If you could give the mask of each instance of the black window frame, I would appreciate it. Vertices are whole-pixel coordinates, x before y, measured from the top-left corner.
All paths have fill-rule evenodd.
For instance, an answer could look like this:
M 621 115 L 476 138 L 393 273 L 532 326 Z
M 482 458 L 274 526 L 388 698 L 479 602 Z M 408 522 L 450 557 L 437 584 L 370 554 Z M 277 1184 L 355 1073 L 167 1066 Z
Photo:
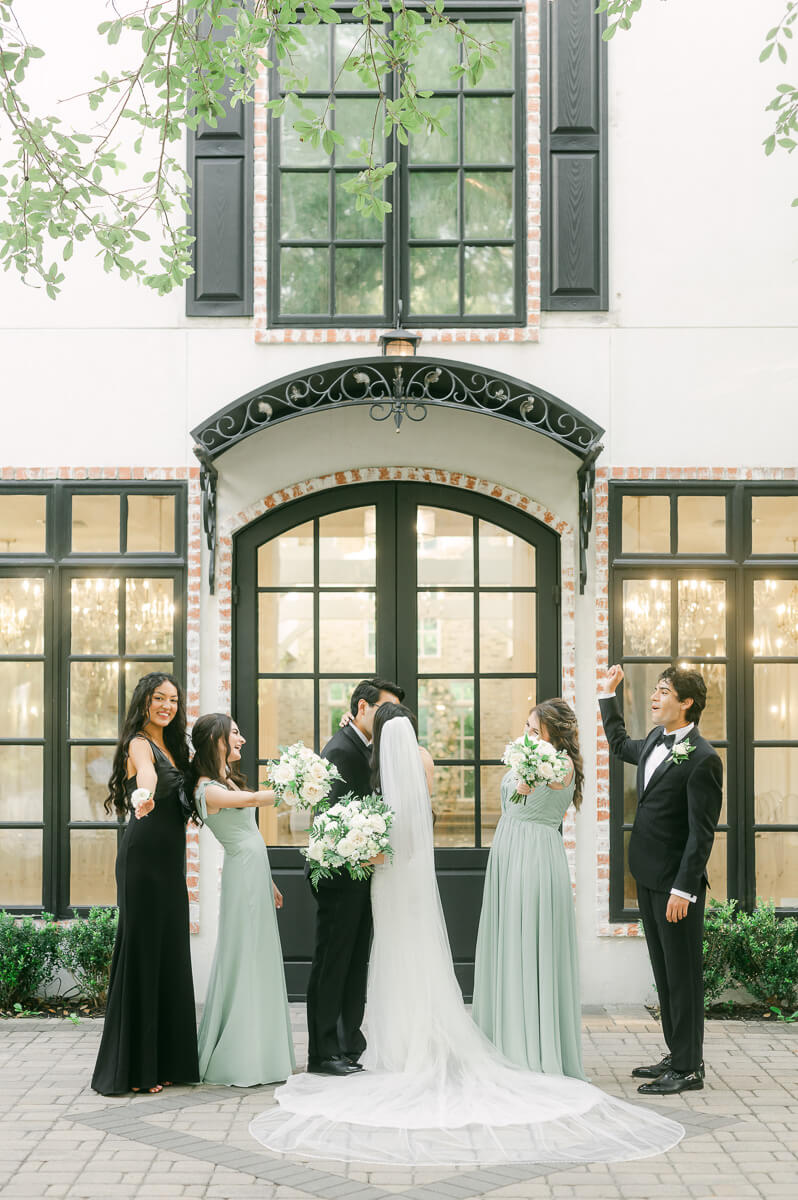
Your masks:
M 670 480 L 610 481 L 608 486 L 609 636 L 609 662 L 662 661 L 663 668 L 678 659 L 705 661 L 705 657 L 677 654 L 677 643 L 671 656 L 623 656 L 622 580 L 649 576 L 654 569 L 658 578 L 676 579 L 700 572 L 704 578 L 723 577 L 727 580 L 726 715 L 726 738 L 711 741 L 727 748 L 726 778 L 727 806 L 727 837 L 727 891 L 748 912 L 756 903 L 755 833 L 798 830 L 798 825 L 764 824 L 755 822 L 754 771 L 756 746 L 798 746 L 793 739 L 754 739 L 754 662 L 763 660 L 753 652 L 753 582 L 766 567 L 769 578 L 798 579 L 798 554 L 752 554 L 752 498 L 759 496 L 798 496 L 798 484 L 788 481 Z M 726 550 L 722 554 L 677 553 L 677 505 L 679 496 L 726 496 Z M 623 496 L 669 496 L 670 500 L 670 552 L 658 554 L 622 551 L 622 514 Z M 611 923 L 638 921 L 640 911 L 624 906 L 624 837 L 632 823 L 624 821 L 623 764 L 610 756 L 610 859 L 609 914 Z M 778 908 L 779 916 L 798 915 L 798 906 Z M 798 653 L 777 658 L 779 663 L 798 662 Z
M 70 582 L 72 578 L 168 577 L 174 580 L 174 654 L 101 654 L 75 655 L 75 659 L 133 661 L 172 660 L 177 678 L 186 678 L 186 622 L 188 567 L 188 482 L 180 480 L 141 480 L 74 479 L 61 481 L 0 481 L 0 496 L 19 494 L 46 495 L 46 550 L 42 553 L 11 554 L 0 551 L 0 577 L 42 577 L 45 581 L 44 654 L 30 657 L 44 662 L 43 738 L 32 739 L 0 737 L 0 745 L 15 745 L 33 742 L 43 745 L 43 809 L 41 821 L 0 821 L 0 829 L 42 828 L 42 903 L 1 906 L 18 915 L 51 912 L 61 919 L 86 914 L 91 905 L 70 905 L 70 834 L 73 829 L 116 829 L 117 841 L 126 826 L 109 814 L 108 821 L 72 821 L 70 813 L 70 748 L 72 744 L 116 745 L 116 739 L 69 737 L 69 664 L 72 659 L 70 639 Z M 87 552 L 71 550 L 71 505 L 75 494 L 119 495 L 120 499 L 120 550 L 116 552 Z M 127 500 L 130 495 L 175 496 L 175 549 L 170 552 L 125 551 Z M 119 671 L 119 726 L 123 720 L 124 671 Z M 20 655 L 3 655 L 1 660 L 18 660 Z
M 421 169 L 457 171 L 460 199 L 458 239 L 411 239 L 424 245 L 442 246 L 457 245 L 460 263 L 459 305 L 463 313 L 423 315 L 414 312 L 410 303 L 409 184 L 408 147 L 400 145 L 394 131 L 385 143 L 385 161 L 397 161 L 397 170 L 386 182 L 386 199 L 393 205 L 384 225 L 383 312 L 368 315 L 324 314 L 280 314 L 280 251 L 284 245 L 292 246 L 297 239 L 280 240 L 280 124 L 270 119 L 268 128 L 267 235 L 267 322 L 270 329 L 301 328 L 368 328 L 393 323 L 401 302 L 402 320 L 420 328 L 498 328 L 527 326 L 527 220 L 525 20 L 524 0 L 509 0 L 491 5 L 489 0 L 459 0 L 446 14 L 455 19 L 490 22 L 509 20 L 515 25 L 513 109 L 515 152 L 510 163 L 496 169 L 514 172 L 513 202 L 514 238 L 465 238 L 464 226 L 463 173 L 469 169 L 462 160 L 446 165 L 424 164 Z M 462 262 L 467 245 L 513 245 L 514 281 L 512 314 L 465 314 L 465 270 Z M 336 167 L 306 166 L 300 162 L 288 168 L 293 172 L 336 171 Z M 336 245 L 333 227 L 329 238 L 298 241 L 301 246 Z M 280 78 L 274 67 L 270 73 L 271 96 L 280 94 Z M 335 4 L 343 19 L 351 18 L 353 4 Z M 363 91 L 340 91 L 340 98 L 363 98 Z M 509 89 L 487 89 L 474 93 L 480 97 Z M 335 267 L 331 264 L 329 294 L 333 295 Z M 356 164 L 344 161 L 340 165 L 349 171 L 357 170 Z M 362 239 L 347 239 L 347 245 L 357 246 Z M 472 169 L 493 170 L 488 162 Z M 422 7 L 411 0 L 408 7 Z M 395 82 L 390 79 L 388 87 L 391 92 Z M 455 89 L 462 96 L 462 83 Z M 332 38 L 335 25 L 328 27 Z M 458 141 L 461 123 L 458 115 Z

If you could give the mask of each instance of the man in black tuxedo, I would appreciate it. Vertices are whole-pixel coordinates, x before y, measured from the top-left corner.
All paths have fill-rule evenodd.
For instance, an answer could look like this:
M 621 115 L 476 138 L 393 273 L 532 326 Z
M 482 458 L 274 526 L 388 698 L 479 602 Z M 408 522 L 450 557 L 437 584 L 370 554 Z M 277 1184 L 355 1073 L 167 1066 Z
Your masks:
M 634 1068 L 632 1075 L 653 1081 L 638 1088 L 642 1094 L 665 1095 L 703 1088 L 703 925 L 707 880 L 706 869 L 722 804 L 722 762 L 714 749 L 698 732 L 698 724 L 706 702 L 706 684 L 698 671 L 671 667 L 661 674 L 651 698 L 651 713 L 655 728 L 642 740 L 629 739 L 614 692 L 625 674 L 620 666 L 611 666 L 600 702 L 602 721 L 612 754 L 637 767 L 638 804 L 629 845 L 629 869 L 637 884 L 638 901 L 657 990 L 668 1053 L 656 1064 Z
M 308 1072 L 347 1076 L 363 1069 L 357 1061 L 367 1045 L 360 1028 L 365 1008 L 369 951 L 372 931 L 370 880 L 355 881 L 343 869 L 327 880 L 320 880 L 313 892 L 317 905 L 316 940 L 307 993 L 307 1015 L 309 1039 Z M 336 766 L 343 779 L 334 783 L 329 798 L 332 805 L 349 791 L 361 796 L 371 793 L 371 734 L 376 710 L 384 702 L 401 703 L 405 692 L 395 683 L 378 679 L 362 680 L 351 695 L 349 723 L 337 731 L 322 750 L 322 756 Z

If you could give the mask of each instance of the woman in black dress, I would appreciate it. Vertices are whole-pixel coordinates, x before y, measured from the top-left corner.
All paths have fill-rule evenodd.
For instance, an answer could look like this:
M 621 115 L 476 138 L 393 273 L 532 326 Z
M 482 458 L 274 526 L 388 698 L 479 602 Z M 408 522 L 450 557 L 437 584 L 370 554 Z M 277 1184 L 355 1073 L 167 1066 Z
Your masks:
M 121 841 L 116 863 L 119 921 L 111 969 L 104 1030 L 92 1081 L 93 1090 L 108 1095 L 142 1090 L 156 1093 L 171 1082 L 196 1082 L 199 1078 L 195 1010 L 189 940 L 189 905 L 184 870 L 186 820 L 193 814 L 185 795 L 183 773 L 188 767 L 185 706 L 179 685 L 172 675 L 160 672 L 144 675 L 135 689 L 115 755 L 106 809 L 115 809 L 120 818 L 130 817 Z

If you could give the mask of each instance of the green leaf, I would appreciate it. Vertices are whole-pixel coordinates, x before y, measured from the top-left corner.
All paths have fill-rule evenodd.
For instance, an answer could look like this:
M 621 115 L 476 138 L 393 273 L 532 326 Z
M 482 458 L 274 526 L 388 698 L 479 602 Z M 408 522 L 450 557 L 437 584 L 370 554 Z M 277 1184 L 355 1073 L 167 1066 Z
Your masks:
M 775 43 L 771 43 L 767 45 L 762 51 L 759 56 L 759 61 L 764 62 L 772 53 Z
M 787 53 L 785 48 L 780 42 L 777 47 L 779 59 L 783 63 L 787 63 Z

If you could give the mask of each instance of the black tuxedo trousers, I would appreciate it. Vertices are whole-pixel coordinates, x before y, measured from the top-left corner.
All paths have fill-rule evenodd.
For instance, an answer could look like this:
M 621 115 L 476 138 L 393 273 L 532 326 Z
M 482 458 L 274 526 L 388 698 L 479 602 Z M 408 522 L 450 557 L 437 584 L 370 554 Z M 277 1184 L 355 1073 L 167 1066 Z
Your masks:
M 344 1054 L 359 1056 L 367 1045 L 361 1029 L 365 1008 L 369 951 L 372 931 L 370 880 L 356 881 L 343 871 L 332 879 L 319 882 L 318 888 L 312 890 L 317 907 L 314 951 L 306 998 L 309 1041 L 309 1064 Z M 329 800 L 334 803 L 349 791 L 362 796 L 370 793 L 370 749 L 352 728 L 348 726 L 336 732 L 321 754 L 337 767 L 343 779 L 333 785 Z

